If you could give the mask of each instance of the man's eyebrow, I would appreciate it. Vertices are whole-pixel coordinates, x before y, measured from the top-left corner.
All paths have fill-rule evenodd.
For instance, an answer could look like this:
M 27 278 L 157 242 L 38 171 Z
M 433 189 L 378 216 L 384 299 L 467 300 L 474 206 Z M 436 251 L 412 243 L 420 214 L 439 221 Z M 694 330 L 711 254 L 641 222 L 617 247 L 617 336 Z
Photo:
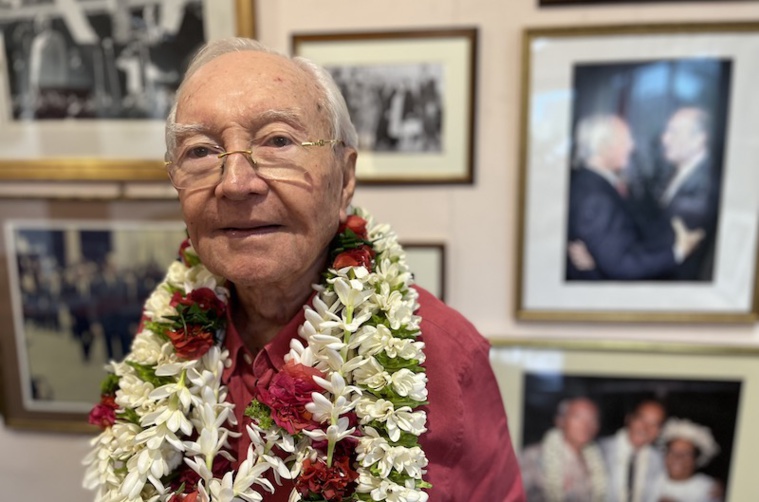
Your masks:
M 174 136 L 175 138 L 180 139 L 186 136 L 199 133 L 204 134 L 208 134 L 208 129 L 205 125 L 201 124 L 179 124 L 175 123 L 170 125 L 170 131 Z
M 267 110 L 253 117 L 252 122 L 253 123 L 259 126 L 274 122 L 284 122 L 299 129 L 306 130 L 306 125 L 302 119 L 302 114 L 296 109 L 289 108 L 291 109 L 275 109 Z
M 264 125 L 275 122 L 283 122 L 301 130 L 305 130 L 306 126 L 301 117 L 302 116 L 297 109 L 271 109 L 263 112 L 251 118 L 250 124 L 256 128 L 262 127 Z M 174 136 L 178 140 L 193 134 L 210 134 L 209 127 L 204 124 L 181 124 L 175 123 L 170 126 L 170 131 Z

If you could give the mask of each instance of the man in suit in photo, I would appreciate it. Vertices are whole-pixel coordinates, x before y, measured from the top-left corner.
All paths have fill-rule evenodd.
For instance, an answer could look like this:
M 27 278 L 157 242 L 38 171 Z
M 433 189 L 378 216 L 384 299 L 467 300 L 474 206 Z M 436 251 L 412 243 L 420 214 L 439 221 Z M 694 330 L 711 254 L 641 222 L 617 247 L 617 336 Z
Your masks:
M 664 462 L 662 452 L 654 445 L 659 436 L 666 417 L 666 410 L 662 404 L 652 399 L 639 402 L 632 412 L 626 416 L 625 425 L 613 435 L 599 439 L 599 445 L 607 468 L 608 478 L 607 502 L 642 502 L 651 500 L 658 480 L 664 472 Z
M 674 168 L 666 186 L 658 196 L 658 202 L 666 218 L 680 217 L 688 229 L 704 229 L 704 242 L 674 271 L 673 278 L 680 280 L 707 280 L 711 278 L 711 269 L 717 224 L 719 197 L 719 176 L 715 169 L 709 148 L 710 118 L 703 109 L 695 107 L 683 107 L 676 110 L 671 116 L 661 137 L 664 158 Z
M 637 280 L 658 278 L 671 274 L 696 248 L 703 237 L 703 231 L 699 229 L 688 230 L 679 216 L 671 217 L 665 230 L 667 236 L 651 238 L 640 226 L 631 211 L 622 174 L 634 149 L 634 142 L 627 122 L 615 115 L 606 114 L 585 117 L 578 123 L 575 134 L 576 160 L 570 178 L 566 280 Z

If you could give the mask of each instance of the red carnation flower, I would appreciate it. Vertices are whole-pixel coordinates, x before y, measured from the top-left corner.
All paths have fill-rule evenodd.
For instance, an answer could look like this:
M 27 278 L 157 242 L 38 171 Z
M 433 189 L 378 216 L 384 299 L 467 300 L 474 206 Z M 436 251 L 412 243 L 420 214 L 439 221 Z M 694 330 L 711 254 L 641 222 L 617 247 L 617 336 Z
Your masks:
M 342 233 L 349 229 L 358 237 L 365 240 L 368 239 L 367 228 L 366 230 L 367 221 L 359 216 L 355 215 L 349 215 L 344 223 L 339 226 L 338 233 Z
M 180 258 L 184 264 L 184 265 L 189 267 L 193 265 L 188 258 L 186 254 L 186 250 L 191 246 L 190 238 L 186 238 L 181 244 L 178 253 Z
M 334 458 L 331 468 L 319 460 L 313 462 L 309 459 L 304 460 L 302 472 L 296 482 L 296 488 L 302 497 L 311 494 L 320 494 L 327 502 L 339 502 L 352 493 L 355 488 L 353 482 L 358 478 L 358 474 L 350 465 L 349 457 Z
M 351 267 L 362 266 L 370 270 L 372 261 L 376 253 L 368 245 L 363 245 L 357 248 L 344 251 L 336 256 L 333 262 L 333 268 L 338 269 L 346 267 Z
M 226 308 L 225 304 L 217 297 L 213 290 L 209 288 L 199 288 L 192 291 L 185 297 L 180 291 L 175 291 L 170 302 L 171 306 L 176 307 L 180 305 L 189 307 L 196 305 L 205 312 L 211 313 L 220 318 L 224 313 Z
M 200 494 L 196 491 L 188 494 L 179 493 L 175 493 L 167 502 L 196 502 Z
M 283 367 L 279 373 L 268 372 L 257 382 L 255 399 L 272 409 L 272 418 L 276 424 L 293 434 L 303 430 L 312 430 L 319 425 L 312 420 L 312 414 L 306 410 L 305 405 L 312 402 L 311 393 L 320 392 L 324 390 L 313 381 L 314 376 L 324 377 L 323 373 L 317 369 L 289 361 Z
M 189 360 L 196 360 L 203 356 L 214 344 L 214 334 L 197 325 L 187 325 L 186 328 L 180 328 L 168 330 L 166 334 L 174 346 L 177 356 L 182 359 Z

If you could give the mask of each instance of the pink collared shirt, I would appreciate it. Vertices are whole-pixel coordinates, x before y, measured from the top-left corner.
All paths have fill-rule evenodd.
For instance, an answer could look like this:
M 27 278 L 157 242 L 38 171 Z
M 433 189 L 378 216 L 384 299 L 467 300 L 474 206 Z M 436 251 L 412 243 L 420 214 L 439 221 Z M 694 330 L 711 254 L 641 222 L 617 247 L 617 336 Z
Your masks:
M 429 491 L 431 502 L 523 502 L 524 497 L 518 462 L 511 443 L 505 413 L 497 383 L 489 363 L 489 344 L 464 317 L 421 288 L 417 288 L 419 293 L 422 339 L 425 343 L 428 398 L 429 403 L 426 407 L 428 432 L 419 440 L 429 460 L 428 473 L 424 478 L 434 486 Z M 244 427 L 251 420 L 243 415 L 252 398 L 256 380 L 269 369 L 278 370 L 283 366 L 290 340 L 297 336 L 298 327 L 305 321 L 302 309 L 277 335 L 273 340 L 254 355 L 248 350 L 230 321 L 225 341 L 232 363 L 223 373 L 222 383 L 228 386 L 228 398 L 234 405 L 241 438 L 232 441 L 235 458 L 244 459 L 250 442 Z M 286 502 L 292 488 L 292 483 L 278 488 L 275 495 L 263 495 L 266 502 Z

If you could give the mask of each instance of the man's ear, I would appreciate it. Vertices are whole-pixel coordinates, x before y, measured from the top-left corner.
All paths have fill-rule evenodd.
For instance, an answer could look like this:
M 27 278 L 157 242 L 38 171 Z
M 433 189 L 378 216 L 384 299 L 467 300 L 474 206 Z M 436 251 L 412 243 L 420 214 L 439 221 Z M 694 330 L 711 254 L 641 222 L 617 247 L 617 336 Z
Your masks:
M 341 164 L 342 174 L 340 217 L 340 223 L 345 222 L 347 218 L 347 212 L 352 200 L 355 189 L 356 181 L 355 169 L 357 154 L 355 149 L 348 147 L 344 147 L 344 153 Z

